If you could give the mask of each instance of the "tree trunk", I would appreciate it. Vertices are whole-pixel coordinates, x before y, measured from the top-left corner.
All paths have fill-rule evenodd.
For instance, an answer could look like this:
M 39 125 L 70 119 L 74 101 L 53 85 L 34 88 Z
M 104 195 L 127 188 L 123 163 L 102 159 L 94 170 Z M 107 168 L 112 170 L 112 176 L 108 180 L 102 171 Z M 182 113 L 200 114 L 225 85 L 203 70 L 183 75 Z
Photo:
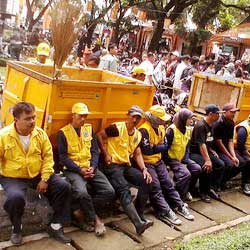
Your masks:
M 31 32 L 32 32 L 33 26 L 35 25 L 35 21 L 32 19 L 30 19 L 29 22 L 28 27 L 28 31 Z
M 158 50 L 156 51 L 158 51 L 159 46 L 159 42 L 162 36 L 162 34 L 164 30 L 164 22 L 165 16 L 161 16 L 158 20 L 157 25 L 154 31 L 153 36 L 150 43 L 149 49 L 147 50 L 152 51 Z
M 87 45 L 90 46 L 91 44 L 92 39 L 93 35 L 94 32 L 97 25 L 97 22 L 95 21 L 91 23 L 87 28 L 88 31 L 87 36 Z

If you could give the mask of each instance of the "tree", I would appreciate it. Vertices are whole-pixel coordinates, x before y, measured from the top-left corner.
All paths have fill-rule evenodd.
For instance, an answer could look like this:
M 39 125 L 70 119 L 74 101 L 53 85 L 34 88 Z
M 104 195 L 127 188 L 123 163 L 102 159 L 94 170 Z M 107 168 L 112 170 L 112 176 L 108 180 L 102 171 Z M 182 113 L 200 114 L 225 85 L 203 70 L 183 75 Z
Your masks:
M 246 17 L 248 9 L 247 1 L 244 1 L 244 5 L 242 2 L 238 2 L 236 6 L 233 2 L 227 1 L 223 2 L 219 0 L 202 0 L 191 6 L 186 11 L 192 16 L 192 20 L 196 25 L 198 29 L 192 30 L 188 30 L 184 26 L 187 20 L 180 20 L 176 22 L 176 32 L 184 39 L 189 42 L 189 49 L 188 53 L 192 55 L 199 54 L 201 53 L 198 49 L 199 45 L 206 40 L 208 40 L 212 34 L 211 32 L 223 31 L 231 28 L 237 23 L 238 23 L 244 19 L 244 12 Z M 217 26 L 213 24 L 216 19 L 217 21 Z M 237 17 L 241 16 L 241 20 Z
M 27 11 L 26 22 L 27 26 L 28 24 L 28 31 L 32 31 L 33 27 L 42 17 L 53 1 L 54 0 L 26 0 Z
M 136 27 L 131 22 L 136 20 L 136 16 L 132 13 L 128 14 L 127 12 L 130 7 L 132 7 L 132 4 L 134 4 L 134 1 L 130 1 L 118 0 L 117 2 L 119 6 L 117 14 L 117 19 L 114 21 L 110 21 L 106 24 L 114 29 L 113 30 L 112 42 L 118 44 L 121 39 L 124 35 L 129 33 L 133 31 Z
M 91 44 L 91 40 L 95 29 L 99 22 L 100 23 L 105 23 L 104 18 L 105 16 L 112 7 L 116 1 L 117 0 L 109 0 L 103 1 L 103 4 L 100 8 L 99 4 L 98 6 L 95 0 L 91 0 L 92 2 L 92 8 L 89 16 L 87 17 L 85 25 L 87 29 L 87 40 L 89 45 Z
M 157 21 L 149 48 L 149 50 L 154 50 L 158 49 L 160 39 L 164 30 L 164 19 L 167 18 L 171 19 L 171 22 L 174 23 L 179 18 L 183 18 L 183 15 L 185 15 L 186 11 L 192 12 L 196 12 L 201 14 L 200 18 L 197 18 L 197 26 L 204 30 L 203 26 L 204 27 L 209 20 L 211 21 L 218 16 L 222 8 L 232 8 L 240 10 L 240 11 L 249 12 L 249 1 L 238 0 L 236 4 L 234 0 L 198 0 L 152 0 L 146 3 L 143 8 L 153 19 Z

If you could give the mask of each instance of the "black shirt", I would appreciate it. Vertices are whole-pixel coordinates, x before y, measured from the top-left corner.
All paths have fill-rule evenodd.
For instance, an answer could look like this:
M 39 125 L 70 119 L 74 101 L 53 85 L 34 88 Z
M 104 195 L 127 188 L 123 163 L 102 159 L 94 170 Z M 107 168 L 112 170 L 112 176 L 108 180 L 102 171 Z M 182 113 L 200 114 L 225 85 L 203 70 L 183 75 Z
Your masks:
M 204 119 L 200 121 L 194 126 L 190 146 L 190 153 L 195 153 L 200 154 L 200 152 L 199 145 L 202 144 L 206 144 L 206 145 L 208 149 L 212 147 L 213 140 L 214 140 L 212 131 L 212 127 L 208 125 L 208 124 Z
M 230 140 L 234 139 L 233 138 L 234 132 L 234 121 L 226 119 L 224 119 L 226 118 L 222 115 L 218 121 L 213 125 L 213 129 L 214 139 L 221 139 L 225 147 L 228 148 L 229 139 Z M 214 141 L 213 146 L 214 150 L 218 152 L 220 152 L 220 150 L 216 142 L 217 141 Z

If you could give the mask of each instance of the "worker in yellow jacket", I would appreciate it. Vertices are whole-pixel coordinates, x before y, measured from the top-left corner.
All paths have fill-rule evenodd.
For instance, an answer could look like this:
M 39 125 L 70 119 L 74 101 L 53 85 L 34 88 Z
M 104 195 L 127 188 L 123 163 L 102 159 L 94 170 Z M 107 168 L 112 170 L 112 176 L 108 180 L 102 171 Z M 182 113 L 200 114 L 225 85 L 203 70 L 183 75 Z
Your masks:
M 72 194 L 72 210 L 74 211 L 80 209 L 87 218 L 89 222 L 87 226 L 84 226 L 84 223 L 76 223 L 77 226 L 86 231 L 95 231 L 96 236 L 101 236 L 105 234 L 106 228 L 96 213 L 95 208 L 110 204 L 114 197 L 114 190 L 104 174 L 98 169 L 99 153 L 99 149 L 96 137 L 91 124 L 85 122 L 89 113 L 90 113 L 86 104 L 82 103 L 75 103 L 72 107 L 72 118 L 71 122 L 62 128 L 60 130 L 58 134 L 58 150 L 61 163 L 64 165 L 64 174 L 71 184 Z M 89 189 L 93 193 L 92 197 L 89 193 Z M 75 203 L 79 204 L 77 207 Z
M 139 145 L 141 141 L 141 133 L 136 128 L 142 118 L 144 111 L 138 106 L 133 106 L 128 110 L 126 122 L 115 122 L 97 134 L 100 145 L 100 147 L 104 157 L 106 165 L 104 171 L 115 190 L 116 193 L 120 200 L 122 206 L 125 212 L 129 217 L 136 229 L 137 234 L 141 234 L 149 227 L 153 225 L 152 221 L 147 220 L 143 215 L 144 209 L 148 199 L 148 195 L 152 179 L 145 166 L 144 163 Z M 129 186 L 129 182 L 138 187 L 138 193 L 134 206 Z M 138 167 L 131 166 L 131 161 L 132 157 L 136 162 Z
M 243 188 L 243 192 L 247 195 L 250 195 L 250 145 L 250 114 L 247 119 L 236 125 L 235 130 L 234 137 L 235 151 L 237 156 L 241 161 L 245 161 L 246 166 L 244 172 L 244 176 L 246 184 L 245 184 Z
M 52 147 L 47 135 L 42 129 L 35 126 L 36 115 L 35 108 L 31 103 L 25 102 L 19 102 L 13 108 L 14 123 L 4 128 L 0 132 L 0 182 L 6 194 L 7 198 L 4 204 L 4 208 L 8 214 L 12 224 L 11 242 L 16 245 L 22 244 L 22 237 L 21 233 L 22 227 L 22 217 L 25 205 L 25 194 L 28 188 L 34 188 L 40 194 L 45 194 L 49 200 L 51 205 L 54 210 L 54 214 L 51 223 L 48 228 L 48 233 L 56 239 L 64 243 L 69 243 L 71 240 L 64 235 L 62 224 L 70 222 L 70 185 L 58 176 L 54 174 L 53 166 L 54 164 L 53 160 Z
M 145 114 L 145 121 L 139 128 L 139 130 L 142 134 L 142 139 L 141 148 L 143 156 L 144 161 L 147 168 L 152 177 L 152 187 L 150 191 L 150 200 L 151 204 L 155 211 L 157 217 L 161 219 L 165 219 L 176 225 L 180 225 L 181 221 L 170 207 L 168 202 L 170 202 L 172 208 L 176 208 L 176 211 L 185 218 L 189 220 L 193 220 L 194 216 L 190 214 L 190 213 L 186 205 L 181 199 L 179 194 L 176 190 L 169 175 L 168 171 L 166 166 L 162 160 L 162 155 L 166 154 L 169 145 L 165 141 L 165 133 L 166 135 L 164 124 L 171 118 L 165 111 L 164 107 L 159 105 L 153 105 Z

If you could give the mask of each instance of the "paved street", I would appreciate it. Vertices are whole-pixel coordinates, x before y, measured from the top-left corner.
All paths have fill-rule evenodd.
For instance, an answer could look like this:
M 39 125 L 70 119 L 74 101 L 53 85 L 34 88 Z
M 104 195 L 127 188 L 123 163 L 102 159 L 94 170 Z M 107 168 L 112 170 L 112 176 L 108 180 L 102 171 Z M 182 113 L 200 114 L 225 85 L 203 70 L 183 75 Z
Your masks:
M 73 238 L 73 245 L 63 245 L 49 238 L 46 233 L 29 236 L 24 238 L 25 244 L 19 247 L 12 247 L 9 242 L 0 242 L 0 249 L 16 250 L 14 249 L 27 250 L 33 249 L 40 250 L 48 250 L 52 249 L 63 250 L 69 250 L 73 249 L 82 250 L 138 250 L 142 249 L 163 250 L 170 250 L 174 240 L 184 238 L 188 239 L 192 237 L 193 234 L 203 234 L 209 232 L 213 232 L 246 221 L 250 220 L 249 211 L 250 213 L 249 202 L 249 198 L 237 190 L 228 192 L 222 193 L 222 201 L 216 201 L 214 200 L 209 204 L 203 202 L 198 200 L 191 203 L 189 205 L 195 217 L 195 221 L 189 221 L 182 219 L 183 223 L 177 230 L 170 227 L 164 223 L 154 218 L 153 215 L 148 214 L 149 218 L 154 220 L 154 226 L 146 231 L 142 236 L 138 237 L 134 232 L 133 226 L 125 216 L 121 216 L 120 218 L 107 218 L 106 221 L 107 225 L 111 225 L 110 222 L 118 228 L 115 230 L 109 226 L 107 228 L 107 234 L 102 238 L 98 238 L 92 233 L 88 233 L 80 231 L 74 228 L 75 231 L 67 233 Z

